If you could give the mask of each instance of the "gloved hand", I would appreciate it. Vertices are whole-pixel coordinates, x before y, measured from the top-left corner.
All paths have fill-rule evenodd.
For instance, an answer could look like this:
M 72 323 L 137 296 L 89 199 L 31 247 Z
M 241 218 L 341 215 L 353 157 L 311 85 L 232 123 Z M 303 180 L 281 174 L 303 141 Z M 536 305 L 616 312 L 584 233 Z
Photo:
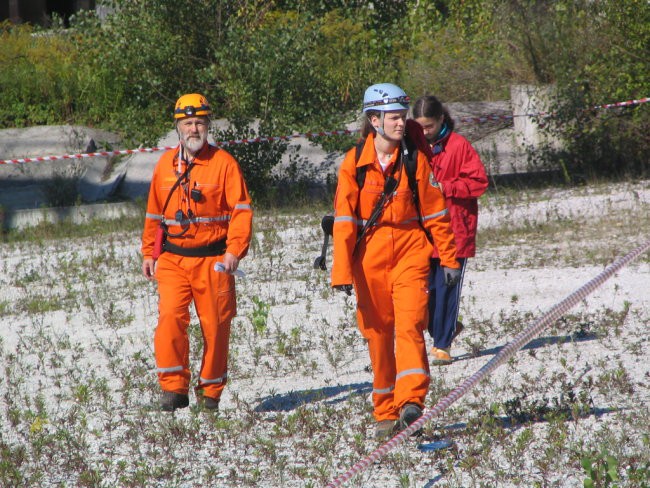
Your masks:
M 339 291 L 345 292 L 347 296 L 351 296 L 353 287 L 351 284 L 345 284 L 343 285 L 335 285 L 333 288 Z
M 460 281 L 461 275 L 461 268 L 451 268 L 442 266 L 443 273 L 445 285 L 449 287 L 454 286 Z

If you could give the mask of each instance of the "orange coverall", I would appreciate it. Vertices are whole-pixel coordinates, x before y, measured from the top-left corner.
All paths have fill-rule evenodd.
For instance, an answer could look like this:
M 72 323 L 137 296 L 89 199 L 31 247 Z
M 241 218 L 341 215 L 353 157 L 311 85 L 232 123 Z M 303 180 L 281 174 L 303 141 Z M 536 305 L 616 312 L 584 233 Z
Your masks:
M 190 321 L 189 306 L 193 299 L 200 323 L 204 342 L 203 357 L 197 389 L 202 389 L 205 396 L 219 398 L 227 380 L 227 361 L 231 319 L 236 315 L 236 302 L 234 276 L 213 269 L 216 262 L 223 260 L 222 256 L 186 257 L 170 252 L 163 252 L 158 259 L 155 275 L 158 284 L 159 300 L 159 318 L 154 338 L 154 347 L 159 383 L 163 390 L 187 394 L 190 382 L 188 325 Z M 196 157 L 189 175 L 189 183 L 176 188 L 165 211 L 164 218 L 170 233 L 179 233 L 189 225 L 187 232 L 180 237 L 167 237 L 170 243 L 186 248 L 204 246 L 226 238 L 226 251 L 241 259 L 247 254 L 252 233 L 252 211 L 250 197 L 239 165 L 231 155 L 222 149 L 206 144 Z M 162 217 L 162 209 L 170 190 L 178 178 L 178 150 L 174 149 L 163 154 L 154 170 L 148 200 L 141 250 L 145 259 L 152 256 L 156 232 Z M 182 210 L 186 218 L 191 209 L 191 217 L 180 223 L 174 219 L 177 210 Z M 189 197 L 192 189 L 201 191 L 200 199 L 196 201 Z
M 399 409 L 406 403 L 414 403 L 423 407 L 430 380 L 428 360 L 423 332 L 427 326 L 428 281 L 429 261 L 433 248 L 419 224 L 404 164 L 394 176 L 399 182 L 397 189 L 374 227 L 368 230 L 353 256 L 355 241 L 364 221 L 369 218 L 384 188 L 385 175 L 390 174 L 398 156 L 399 148 L 395 149 L 391 162 L 384 173 L 379 165 L 374 144 L 374 134 L 369 134 L 357 163 L 354 147 L 347 153 L 340 168 L 335 203 L 335 216 L 333 230 L 334 253 L 331 280 L 331 286 L 353 284 L 357 299 L 357 320 L 362 335 L 367 339 L 371 363 L 374 374 L 373 385 L 374 416 L 377 421 L 399 418 Z M 460 268 L 455 259 L 455 245 L 444 198 L 431 174 L 426 156 L 419 151 L 416 176 L 424 226 L 429 229 L 440 252 L 441 264 L 446 267 Z M 356 180 L 356 167 L 369 165 L 361 193 Z

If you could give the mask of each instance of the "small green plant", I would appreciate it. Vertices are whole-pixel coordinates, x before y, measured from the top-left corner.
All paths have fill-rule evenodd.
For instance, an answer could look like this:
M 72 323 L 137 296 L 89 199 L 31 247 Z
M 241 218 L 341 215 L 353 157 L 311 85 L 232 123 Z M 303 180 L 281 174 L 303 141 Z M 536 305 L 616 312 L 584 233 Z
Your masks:
M 251 300 L 252 300 L 254 307 L 249 317 L 253 327 L 253 331 L 256 335 L 260 336 L 265 334 L 267 330 L 268 317 L 270 309 L 270 305 L 265 302 L 257 296 L 253 296 Z
M 620 479 L 618 474 L 619 464 L 617 460 L 604 449 L 599 452 L 586 456 L 581 459 L 581 464 L 587 476 L 583 483 L 584 488 L 602 488 L 619 486 L 615 483 Z

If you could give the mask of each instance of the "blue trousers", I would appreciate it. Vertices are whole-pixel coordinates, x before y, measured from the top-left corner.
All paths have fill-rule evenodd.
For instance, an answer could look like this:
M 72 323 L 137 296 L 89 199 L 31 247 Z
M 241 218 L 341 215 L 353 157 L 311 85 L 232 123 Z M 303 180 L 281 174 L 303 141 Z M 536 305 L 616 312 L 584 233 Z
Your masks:
M 459 311 L 461 290 L 462 286 L 467 258 L 456 258 L 461 266 L 461 277 L 459 281 L 456 285 L 449 287 L 445 286 L 443 271 L 438 258 L 431 259 L 431 263 L 429 275 L 429 312 L 428 331 L 434 341 L 434 347 L 441 349 L 445 349 L 450 347 L 452 342 L 452 337 L 456 329 Z

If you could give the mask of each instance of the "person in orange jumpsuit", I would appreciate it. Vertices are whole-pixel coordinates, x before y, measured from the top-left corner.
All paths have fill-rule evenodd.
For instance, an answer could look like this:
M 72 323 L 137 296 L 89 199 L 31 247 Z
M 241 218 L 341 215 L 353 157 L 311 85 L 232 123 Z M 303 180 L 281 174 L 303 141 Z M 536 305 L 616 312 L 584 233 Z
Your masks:
M 427 327 L 427 315 L 429 259 L 433 251 L 424 229 L 428 230 L 439 251 L 441 262 L 451 281 L 460 278 L 460 267 L 455 258 L 455 245 L 444 198 L 432 174 L 428 159 L 424 152 L 418 150 L 416 175 L 421 213 L 416 208 L 404 166 L 406 116 L 410 100 L 402 89 L 390 82 L 369 86 L 364 95 L 362 131 L 363 147 L 357 161 L 357 149 L 348 151 L 340 168 L 334 205 L 332 287 L 350 294 L 353 287 L 357 297 L 357 322 L 363 336 L 367 341 L 373 374 L 373 401 L 376 424 L 375 437 L 381 438 L 404 429 L 422 415 L 430 380 L 424 333 Z M 357 170 L 366 165 L 364 185 L 360 188 L 357 178 Z M 377 208 L 380 213 L 373 225 L 367 226 Z M 377 202 L 384 199 L 384 204 L 378 208 Z M 393 183 L 386 188 L 386 181 Z
M 170 411 L 189 406 L 190 370 L 188 328 L 190 321 L 189 306 L 193 300 L 203 334 L 203 354 L 196 391 L 202 390 L 203 407 L 216 411 L 227 377 L 227 365 L 231 319 L 236 315 L 235 283 L 233 274 L 248 250 L 252 234 L 252 215 L 251 200 L 239 164 L 229 153 L 208 143 L 207 138 L 212 111 L 205 97 L 199 94 L 188 94 L 180 97 L 175 105 L 174 118 L 180 142 L 177 148 L 165 152 L 155 166 L 150 187 L 142 239 L 143 273 L 147 280 L 157 280 L 159 299 L 159 318 L 154 337 L 154 348 L 159 384 L 163 390 L 160 405 L 163 410 Z

